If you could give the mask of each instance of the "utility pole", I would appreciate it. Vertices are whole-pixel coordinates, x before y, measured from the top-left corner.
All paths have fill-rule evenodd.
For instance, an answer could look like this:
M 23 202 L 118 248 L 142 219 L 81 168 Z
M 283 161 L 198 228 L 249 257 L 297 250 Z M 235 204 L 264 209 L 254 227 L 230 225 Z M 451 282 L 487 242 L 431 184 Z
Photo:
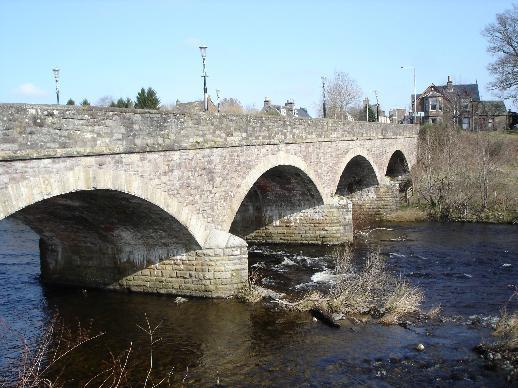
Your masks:
M 366 122 L 369 122 L 369 114 L 368 116 L 369 110 L 369 101 L 368 97 L 365 98 L 366 114 Z
M 323 100 L 323 107 L 322 105 L 323 111 L 323 118 L 326 118 L 326 102 L 325 87 L 325 83 L 326 79 L 323 75 L 321 78 L 322 82 L 322 86 Z

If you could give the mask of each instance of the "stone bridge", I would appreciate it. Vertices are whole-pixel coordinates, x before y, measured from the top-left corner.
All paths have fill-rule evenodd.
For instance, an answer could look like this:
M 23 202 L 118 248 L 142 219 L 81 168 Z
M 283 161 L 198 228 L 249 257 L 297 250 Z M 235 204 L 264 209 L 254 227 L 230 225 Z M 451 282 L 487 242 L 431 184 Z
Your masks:
M 248 280 L 247 242 L 272 243 L 336 244 L 352 239 L 353 227 L 368 217 L 376 217 L 397 206 L 405 175 L 416 158 L 417 130 L 414 126 L 325 120 L 290 119 L 257 115 L 183 114 L 160 111 L 42 105 L 0 104 L 0 218 L 15 217 L 31 227 L 40 237 L 41 274 L 43 281 L 67 285 L 203 296 L 226 296 L 234 294 Z

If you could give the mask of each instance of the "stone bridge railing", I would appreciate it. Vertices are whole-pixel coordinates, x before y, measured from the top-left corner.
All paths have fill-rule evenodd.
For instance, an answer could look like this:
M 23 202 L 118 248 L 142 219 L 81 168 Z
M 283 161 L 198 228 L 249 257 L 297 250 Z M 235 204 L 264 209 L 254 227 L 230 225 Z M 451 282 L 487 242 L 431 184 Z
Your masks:
M 416 127 L 409 125 L 403 125 L 340 121 L 323 119 L 291 119 L 262 115 L 239 115 L 192 113 L 188 114 L 165 111 L 47 105 L 0 104 L 0 160 L 31 159 L 76 156 L 185 150 L 280 144 L 294 144 L 318 142 L 353 141 L 371 139 L 390 139 L 416 136 Z

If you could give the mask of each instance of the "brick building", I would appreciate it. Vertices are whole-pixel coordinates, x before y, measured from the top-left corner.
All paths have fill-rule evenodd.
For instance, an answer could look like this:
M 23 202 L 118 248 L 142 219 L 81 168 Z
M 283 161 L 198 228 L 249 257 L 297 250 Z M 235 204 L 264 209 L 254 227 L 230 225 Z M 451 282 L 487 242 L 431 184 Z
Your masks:
M 439 86 L 432 84 L 425 89 L 422 94 L 417 94 L 416 102 L 417 104 L 417 112 L 422 112 L 419 117 L 420 123 L 428 123 L 432 124 L 447 123 L 452 123 L 467 130 L 477 131 L 486 130 L 503 130 L 508 128 L 508 113 L 503 101 L 481 101 L 477 82 L 474 84 L 462 84 L 454 85 L 449 75 L 446 85 Z M 414 110 L 414 99 L 412 94 L 412 110 Z

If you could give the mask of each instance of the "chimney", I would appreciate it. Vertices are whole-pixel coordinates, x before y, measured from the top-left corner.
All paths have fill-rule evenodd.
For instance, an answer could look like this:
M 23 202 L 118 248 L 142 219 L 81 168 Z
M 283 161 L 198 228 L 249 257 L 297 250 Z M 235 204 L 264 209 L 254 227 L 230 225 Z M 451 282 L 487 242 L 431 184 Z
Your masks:
M 271 105 L 271 101 L 269 97 L 265 97 L 264 100 L 264 104 L 263 108 L 266 108 L 270 106 Z
M 287 100 L 285 104 L 286 110 L 292 114 L 294 113 L 294 101 L 292 100 Z
M 451 76 L 448 76 L 447 86 L 447 90 L 451 92 L 452 90 L 453 92 L 453 84 L 451 80 Z

